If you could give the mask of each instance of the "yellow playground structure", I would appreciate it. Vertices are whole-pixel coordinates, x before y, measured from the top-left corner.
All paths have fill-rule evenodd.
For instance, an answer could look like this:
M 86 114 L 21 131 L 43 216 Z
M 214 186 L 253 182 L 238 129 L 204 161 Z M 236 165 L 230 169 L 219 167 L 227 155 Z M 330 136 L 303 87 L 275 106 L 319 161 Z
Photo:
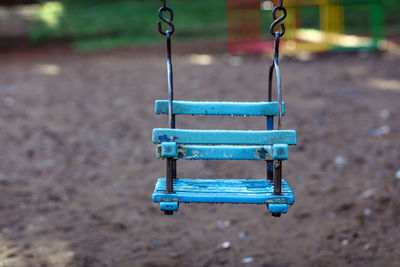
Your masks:
M 285 5 L 287 9 L 287 13 L 285 42 L 282 42 L 282 46 L 281 51 L 288 53 L 295 53 L 300 51 L 319 52 L 338 50 L 361 49 L 376 49 L 383 39 L 384 19 L 383 8 L 380 0 L 285 0 Z M 276 1 L 244 0 L 227 0 L 228 49 L 233 54 L 267 52 L 271 50 L 272 46 L 271 42 L 263 38 L 263 32 L 268 32 L 267 28 L 263 27 L 262 16 L 263 11 L 272 9 Z M 347 29 L 349 25 L 346 25 L 346 17 L 353 14 L 347 10 L 361 7 L 365 15 L 365 19 L 369 22 L 364 25 L 358 25 L 364 31 L 363 36 L 348 33 Z M 316 19 L 314 27 L 309 27 L 303 23 L 305 19 L 305 13 L 310 15 L 310 9 Z

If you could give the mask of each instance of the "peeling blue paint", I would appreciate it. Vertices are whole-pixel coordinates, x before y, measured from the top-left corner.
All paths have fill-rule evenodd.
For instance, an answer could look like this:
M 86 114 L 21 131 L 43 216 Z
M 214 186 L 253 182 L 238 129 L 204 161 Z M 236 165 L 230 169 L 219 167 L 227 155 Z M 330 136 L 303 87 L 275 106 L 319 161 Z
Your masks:
M 197 101 L 179 101 L 175 100 L 173 103 L 173 114 L 180 115 L 223 115 L 227 116 L 231 115 L 236 116 L 277 116 L 279 113 L 278 102 L 219 102 Z M 169 102 L 168 100 L 155 100 L 155 114 L 168 114 L 169 110 L 168 108 Z M 285 112 L 285 106 L 282 102 L 282 116 Z
M 165 178 L 159 178 L 152 198 L 154 202 L 165 202 L 172 201 L 184 203 L 229 203 L 252 204 L 286 204 L 291 205 L 295 202 L 293 191 L 285 180 L 282 180 L 282 195 L 273 195 L 273 182 L 265 180 L 248 180 L 226 179 L 189 179 L 177 178 L 174 182 L 174 194 L 165 194 Z
M 171 129 L 158 128 L 153 130 L 153 143 L 172 142 L 176 142 L 179 144 L 209 144 L 218 145 L 216 144 L 225 145 L 267 145 L 278 144 L 297 145 L 297 136 L 295 131 L 291 130 L 254 131 L 223 130 L 193 130 Z
M 277 116 L 279 112 L 279 106 L 277 102 L 219 102 L 173 101 L 173 114 L 182 115 L 220 115 L 243 116 L 267 116 L 267 131 L 213 130 L 153 129 L 153 142 L 158 143 L 157 158 L 168 158 L 194 160 L 266 160 L 272 170 L 272 160 L 286 160 L 288 156 L 288 145 L 297 145 L 297 135 L 295 131 L 289 130 L 273 130 L 273 116 Z M 160 202 L 160 209 L 164 211 L 177 211 L 180 203 L 228 203 L 251 204 L 267 204 L 270 213 L 286 213 L 288 205 L 294 204 L 294 193 L 286 181 L 282 179 L 282 194 L 274 195 L 274 182 L 266 179 L 258 180 L 238 179 L 186 179 L 178 178 L 173 180 L 173 193 L 165 194 L 166 184 L 166 178 L 159 178 L 152 197 L 154 202 Z M 156 114 L 168 114 L 168 100 L 157 100 L 155 110 Z M 282 116 L 286 107 L 282 102 Z
M 263 146 L 262 148 L 258 149 L 257 148 L 257 152 L 256 150 L 258 158 L 263 159 L 267 159 L 268 152 L 267 151 Z
M 159 142 L 159 143 L 168 142 L 174 142 L 179 138 L 175 136 L 168 137 L 167 135 L 162 135 L 157 137 Z

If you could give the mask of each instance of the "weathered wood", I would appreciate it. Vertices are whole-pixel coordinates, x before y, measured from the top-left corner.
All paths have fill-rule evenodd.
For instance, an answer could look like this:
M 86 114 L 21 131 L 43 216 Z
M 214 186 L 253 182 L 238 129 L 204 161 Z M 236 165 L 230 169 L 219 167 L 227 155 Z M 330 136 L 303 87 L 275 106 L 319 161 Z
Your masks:
M 211 115 L 234 116 L 276 116 L 279 114 L 277 102 L 217 102 L 195 101 L 173 101 L 173 114 L 180 115 Z M 168 100 L 155 100 L 155 114 L 168 114 Z M 282 103 L 282 116 L 284 113 L 284 103 Z
M 282 180 L 282 195 L 273 195 L 273 183 L 267 180 L 248 180 L 226 179 L 220 179 L 216 180 L 210 179 L 185 179 L 179 178 L 174 180 L 174 194 L 165 194 L 165 178 L 159 178 L 154 191 L 152 198 L 154 202 L 167 202 L 206 203 L 228 203 L 251 204 L 266 204 L 270 203 L 275 204 L 294 204 L 294 195 L 292 190 L 286 181 Z
M 153 143 L 174 142 L 181 144 L 204 144 L 239 145 L 266 145 L 279 144 L 296 145 L 297 141 L 297 136 L 295 131 L 291 130 L 256 131 L 221 130 L 193 130 L 171 129 L 153 129 Z
M 288 150 L 287 146 L 283 148 L 272 146 L 274 145 L 258 146 L 228 146 L 224 145 L 220 146 L 207 146 L 185 145 L 180 145 L 176 148 L 176 152 L 170 154 L 174 156 L 169 156 L 163 153 L 163 146 L 170 143 L 166 142 L 157 146 L 157 158 L 164 158 L 173 157 L 180 160 L 271 160 L 276 159 L 287 160 Z M 276 153 L 279 148 L 280 154 Z

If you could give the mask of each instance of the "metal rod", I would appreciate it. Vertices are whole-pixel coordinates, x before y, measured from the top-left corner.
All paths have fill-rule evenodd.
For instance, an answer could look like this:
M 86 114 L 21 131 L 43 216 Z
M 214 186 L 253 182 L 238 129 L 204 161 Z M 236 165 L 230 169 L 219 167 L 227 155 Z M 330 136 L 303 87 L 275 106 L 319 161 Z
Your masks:
M 282 106 L 281 87 L 281 80 L 280 69 L 278 59 L 279 61 L 279 49 L 280 37 L 279 32 L 276 32 L 275 36 L 274 47 L 274 65 L 273 63 L 276 72 L 277 80 L 277 88 L 278 108 L 278 125 L 277 127 L 279 131 L 281 128 L 282 110 Z
M 271 160 L 267 160 L 266 163 L 267 176 L 267 180 L 272 181 L 273 179 L 273 161 Z
M 274 161 L 274 195 L 281 195 L 282 173 L 282 160 L 278 160 Z
M 270 69 L 269 70 L 268 92 L 268 102 L 271 102 L 272 100 L 272 83 L 273 77 L 274 65 L 271 65 Z M 266 162 L 267 180 L 273 181 L 273 169 L 274 169 L 272 160 L 267 160 Z M 267 130 L 273 130 L 274 128 L 274 117 L 272 116 L 267 116 Z
M 287 11 L 283 5 L 283 0 L 280 0 L 277 6 L 275 6 L 272 12 L 273 22 L 270 27 L 270 32 L 274 37 L 273 63 L 270 68 L 269 73 L 269 82 L 268 101 L 272 101 L 272 84 L 274 69 L 276 73 L 277 85 L 278 116 L 277 127 L 278 131 L 281 129 L 282 113 L 281 80 L 279 64 L 279 49 L 280 39 L 285 33 L 285 26 L 283 22 L 287 15 Z M 276 160 L 272 162 L 267 162 L 267 179 L 270 179 L 273 175 L 274 191 L 274 195 L 281 195 L 282 177 L 282 160 Z M 273 119 L 268 116 L 267 119 L 267 130 L 274 130 L 274 123 Z M 281 31 L 276 31 L 274 27 L 280 25 Z M 278 10 L 282 12 L 281 16 L 278 19 L 277 14 Z M 280 212 L 272 215 L 276 216 L 280 216 Z
M 167 30 L 166 32 L 167 42 L 167 61 L 168 83 L 169 106 L 169 128 L 174 129 L 175 127 L 175 116 L 173 113 L 173 101 L 174 97 L 173 92 L 173 71 L 172 67 L 171 44 L 171 31 Z M 176 177 L 176 160 L 168 157 L 167 162 L 167 166 L 166 189 L 166 193 L 173 193 L 173 182 Z
M 166 188 L 166 193 L 173 193 L 173 179 L 171 179 L 173 176 L 173 161 L 171 159 L 167 159 L 167 171 Z
M 274 56 L 273 54 L 274 61 L 273 65 L 276 73 L 277 83 L 277 88 L 278 110 L 278 122 L 277 129 L 279 130 L 281 129 L 282 113 L 282 107 L 281 84 L 281 79 L 279 63 L 279 49 L 280 33 L 276 31 L 275 35 L 274 50 Z M 279 195 L 281 194 L 282 172 L 282 160 L 274 161 L 274 195 Z
M 171 33 L 168 29 L 166 33 L 167 39 L 167 63 L 168 81 L 168 85 L 169 105 L 169 128 L 175 129 L 175 116 L 173 113 L 173 101 L 174 97 L 173 90 L 173 71 L 172 66 L 171 45 Z

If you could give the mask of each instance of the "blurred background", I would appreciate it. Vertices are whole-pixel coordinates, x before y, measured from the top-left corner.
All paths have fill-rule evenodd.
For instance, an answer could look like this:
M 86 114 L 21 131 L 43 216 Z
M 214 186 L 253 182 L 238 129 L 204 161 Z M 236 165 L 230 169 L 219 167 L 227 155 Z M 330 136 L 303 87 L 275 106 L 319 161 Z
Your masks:
M 281 67 L 286 114 L 283 120 L 283 128 L 297 130 L 298 145 L 290 149 L 288 161 L 283 164 L 283 175 L 295 191 L 296 203 L 287 214 L 277 219 L 268 215 L 265 206 L 183 204 L 174 216 L 165 216 L 150 199 L 157 178 L 165 175 L 165 162 L 156 160 L 155 145 L 151 143 L 152 128 L 167 127 L 167 116 L 154 115 L 154 100 L 167 98 L 167 85 L 165 39 L 157 30 L 158 11 L 161 0 L 76 0 L 54 1 L 0 0 L 0 183 L 0 266 L 309 266 L 400 266 L 400 28 L 400 1 L 358 0 L 284 0 L 288 12 L 285 37 L 281 44 Z M 173 60 L 174 68 L 175 98 L 185 100 L 262 101 L 267 98 L 267 72 L 271 63 L 272 41 L 269 32 L 273 2 L 248 0 L 193 1 L 170 0 L 166 2 L 174 11 Z M 263 178 L 266 164 L 261 162 L 178 161 L 178 176 L 190 178 Z M 177 117 L 177 127 L 191 129 L 265 129 L 265 118 Z
M 13 39 L 35 46 L 51 43 L 71 43 L 77 49 L 113 48 L 133 44 L 155 44 L 161 42 L 153 22 L 158 19 L 157 14 L 154 10 L 158 9 L 159 1 L 87 0 L 78 1 L 70 0 L 61 1 L 19 0 L 2 0 L 0 17 L 1 21 L 1 37 L 5 39 L 3 45 Z M 398 16 L 400 5 L 397 1 L 363 0 L 329 0 L 312 0 L 308 1 L 294 0 L 287 0 L 286 6 L 289 10 L 289 16 L 286 22 L 289 32 L 287 38 L 292 40 L 296 38 L 315 42 L 323 37 L 315 31 L 304 32 L 304 28 L 345 35 L 356 35 L 378 39 L 394 37 L 400 32 L 400 20 Z M 268 39 L 269 35 L 265 28 L 271 21 L 270 11 L 273 5 L 272 1 L 238 0 L 215 1 L 207 0 L 188 4 L 184 1 L 177 0 L 173 3 L 176 16 L 174 22 L 180 30 L 174 36 L 178 41 L 209 40 L 224 40 L 228 38 L 232 42 L 243 42 L 245 33 L 247 42 L 253 42 Z M 343 44 L 343 39 L 335 42 Z

